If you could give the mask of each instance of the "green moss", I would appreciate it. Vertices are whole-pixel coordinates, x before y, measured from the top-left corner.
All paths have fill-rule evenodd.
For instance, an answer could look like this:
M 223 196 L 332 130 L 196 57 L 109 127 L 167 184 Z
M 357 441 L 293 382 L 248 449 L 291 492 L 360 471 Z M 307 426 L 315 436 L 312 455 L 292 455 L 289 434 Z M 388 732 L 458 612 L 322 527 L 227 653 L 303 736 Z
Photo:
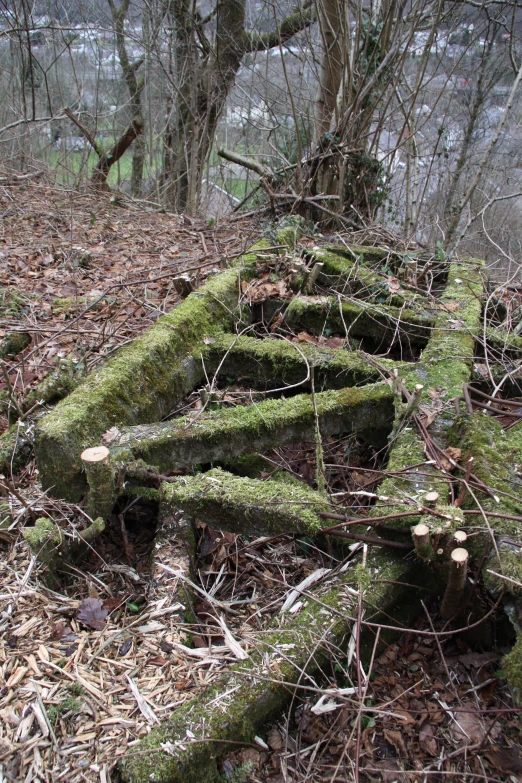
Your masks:
M 472 415 L 464 414 L 457 419 L 449 434 L 449 443 L 462 449 L 461 464 L 465 465 L 473 456 L 473 473 L 487 486 L 498 494 L 492 497 L 480 493 L 480 506 L 483 511 L 516 515 L 522 515 L 522 482 L 520 476 L 520 469 L 522 465 L 521 424 L 506 433 L 498 421 L 486 413 L 479 412 Z M 522 538 L 518 521 L 497 517 L 488 517 L 490 528 L 494 531 L 497 543 L 496 549 L 492 550 L 483 570 L 484 579 L 491 592 L 498 592 L 506 588 L 512 593 L 522 594 L 522 588 L 488 572 L 492 570 L 522 584 Z M 486 533 L 473 539 L 474 548 L 479 555 L 490 543 L 490 533 Z M 462 506 L 467 509 L 478 509 L 475 499 L 468 493 Z M 483 528 L 484 524 L 482 517 L 477 515 L 472 523 Z M 497 551 L 501 555 L 498 563 Z
M 6 335 L 6 336 L 0 343 L 0 359 L 3 359 L 7 357 L 14 357 L 23 351 L 31 342 L 31 337 L 29 333 L 23 332 L 13 332 Z
M 290 253 L 295 253 L 298 239 L 303 229 L 305 221 L 301 216 L 295 215 L 282 217 L 274 229 L 277 244 L 286 246 Z
M 484 262 L 473 259 L 466 262 L 450 264 L 447 285 L 441 298 L 438 316 L 428 345 L 423 352 L 419 366 L 423 368 L 429 377 L 429 388 L 436 386 L 446 389 L 446 398 L 455 397 L 461 393 L 463 384 L 469 380 L 473 362 L 475 340 L 479 332 L 482 302 Z M 421 375 L 417 371 L 416 376 L 423 382 Z
M 90 306 L 90 310 L 99 310 L 106 304 L 106 299 L 101 300 L 98 304 L 97 299 L 100 297 L 90 296 L 80 296 L 76 297 L 71 297 L 57 298 L 53 300 L 53 315 L 59 315 L 65 313 L 74 313 L 77 311 L 81 311 Z M 113 298 L 108 301 L 115 301 Z M 95 301 L 97 303 L 93 306 L 92 306 Z
M 510 653 L 505 656 L 502 662 L 502 668 L 505 674 L 506 679 L 511 687 L 516 690 L 518 699 L 522 696 L 522 636 L 519 636 L 515 644 Z
M 159 490 L 151 487 L 137 486 L 130 486 L 125 488 L 125 494 L 130 497 L 134 498 L 138 498 L 146 500 L 153 502 L 160 502 L 160 494 Z
M 306 329 L 320 335 L 326 330 L 351 337 L 373 338 L 378 341 L 390 341 L 397 337 L 397 323 L 400 322 L 400 332 L 403 338 L 408 340 L 413 344 L 425 345 L 429 338 L 435 322 L 435 313 L 421 308 L 399 308 L 362 302 L 342 301 L 332 297 L 322 296 L 307 297 L 297 296 L 290 302 L 285 315 L 285 322 L 292 328 Z
M 353 244 L 346 245 L 344 244 L 332 244 L 325 246 L 325 250 L 332 253 L 345 258 L 350 261 L 355 261 L 359 260 L 368 265 L 372 265 L 380 267 L 390 261 L 394 262 L 398 260 L 398 255 L 387 248 L 372 247 Z
M 0 501 L 0 530 L 9 528 L 13 521 L 12 512 L 9 503 L 4 501 Z
M 315 438 L 315 413 L 311 395 L 298 395 L 288 399 L 266 400 L 260 403 L 212 411 L 181 418 L 164 424 L 144 425 L 124 429 L 110 449 L 115 462 L 126 462 L 138 459 L 159 467 L 160 471 L 197 464 L 203 464 L 309 439 Z M 393 417 L 393 397 L 391 389 L 385 384 L 320 392 L 314 396 L 322 436 L 356 432 L 369 439 L 390 428 Z
M 59 548 L 62 542 L 62 534 L 60 529 L 57 524 L 50 519 L 46 518 L 38 518 L 35 522 L 34 527 L 27 527 L 23 529 L 22 534 L 24 538 L 28 543 L 32 551 L 37 557 L 39 561 L 46 564 L 52 571 L 59 556 Z
M 319 510 L 327 511 L 330 507 L 323 495 L 314 491 L 301 482 L 284 482 L 273 480 L 261 481 L 235 476 L 218 468 L 192 477 L 182 477 L 174 483 L 162 485 L 167 503 L 179 506 L 189 514 L 230 531 L 253 535 L 296 532 L 302 534 L 314 535 L 324 527 L 324 521 L 316 515 Z
M 47 713 L 49 720 L 52 725 L 55 725 L 62 716 L 67 713 L 77 714 L 81 712 L 82 706 L 81 702 L 72 697 L 67 697 L 59 703 L 48 708 Z
M 0 472 L 10 476 L 12 470 L 15 470 L 27 462 L 31 455 L 33 450 L 32 441 L 28 433 L 28 424 L 26 422 L 12 425 L 7 431 L 0 436 Z
M 500 327 L 486 327 L 486 337 L 488 344 L 503 356 L 519 359 L 522 357 L 522 337 L 508 332 Z
M 38 552 L 40 548 L 49 543 L 59 545 L 61 541 L 61 534 L 57 525 L 50 518 L 38 518 L 35 523 L 34 527 L 23 528 L 23 536 L 28 542 L 34 552 Z
M 319 277 L 320 282 L 342 292 L 361 295 L 368 299 L 397 307 L 421 306 L 425 309 L 430 309 L 430 301 L 426 296 L 404 289 L 390 290 L 389 276 L 367 266 L 364 260 L 367 253 L 354 253 L 352 257 L 326 249 L 313 250 L 312 257 L 324 265 Z M 398 287 L 395 280 L 394 288 Z
M 267 339 L 261 340 L 243 335 L 222 334 L 216 337 L 215 341 L 207 346 L 203 352 L 203 360 L 209 377 L 219 370 L 220 377 L 232 376 L 237 381 L 244 379 L 256 386 L 260 384 L 273 388 L 298 383 L 307 378 L 309 366 L 314 368 L 314 378 L 316 391 L 327 387 L 335 389 L 375 382 L 381 379 L 379 371 L 369 363 L 362 353 L 338 349 L 325 348 L 305 343 L 294 344 L 282 339 Z M 399 368 L 400 372 L 407 367 L 406 363 L 384 359 L 380 359 L 380 363 L 386 369 Z M 310 386 L 308 381 L 303 387 Z
M 98 444 L 103 433 L 112 426 L 161 419 L 181 397 L 202 379 L 201 362 L 189 358 L 205 335 L 215 334 L 233 323 L 238 296 L 238 269 L 231 269 L 217 276 L 187 298 L 180 306 L 165 316 L 132 343 L 124 348 L 100 370 L 94 373 L 64 401 L 38 423 L 35 450 L 43 486 L 53 489 L 54 494 L 72 500 L 79 500 L 85 489 L 85 481 L 81 472 L 80 455 L 84 448 Z
M 74 357 L 59 360 L 56 368 L 46 376 L 36 388 L 30 391 L 26 398 L 26 404 L 29 408 L 38 401 L 42 401 L 47 404 L 55 402 L 62 399 L 72 392 L 81 382 L 85 372 L 84 364 Z

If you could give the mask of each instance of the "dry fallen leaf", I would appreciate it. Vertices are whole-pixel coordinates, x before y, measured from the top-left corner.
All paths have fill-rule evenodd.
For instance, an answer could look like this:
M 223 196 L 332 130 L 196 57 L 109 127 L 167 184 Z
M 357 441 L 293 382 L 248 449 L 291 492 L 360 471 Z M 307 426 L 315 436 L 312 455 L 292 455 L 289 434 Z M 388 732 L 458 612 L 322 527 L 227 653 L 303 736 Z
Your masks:
M 95 630 L 99 630 L 103 629 L 108 612 L 108 611 L 102 608 L 102 603 L 99 599 L 91 598 L 86 598 L 80 605 L 78 613 L 78 618 L 84 626 Z
M 274 728 L 269 731 L 267 737 L 267 742 L 270 748 L 275 751 L 281 750 L 284 746 L 284 741 L 279 730 Z
M 435 736 L 435 729 L 434 725 L 426 721 L 419 732 L 419 741 L 420 747 L 432 757 L 436 757 L 438 754 L 438 745 Z
M 517 775 L 519 780 L 522 772 L 522 760 L 518 752 L 515 747 L 507 748 L 498 745 L 494 745 L 484 754 L 491 764 L 500 772 L 507 775 Z
M 459 309 L 459 305 L 457 302 L 453 301 L 448 301 L 441 303 L 441 308 L 443 311 L 450 312 L 455 312 Z
M 394 747 L 399 757 L 404 759 L 408 758 L 407 749 L 401 733 L 398 731 L 393 731 L 384 729 L 384 735 L 385 739 Z
M 120 434 L 120 432 L 118 428 L 114 426 L 105 432 L 101 439 L 103 445 L 107 446 L 111 444 Z
M 394 277 L 388 277 L 386 281 L 388 289 L 389 289 L 390 293 L 395 293 L 401 290 L 401 286 L 398 279 Z
M 462 456 L 462 450 L 458 448 L 451 447 L 447 447 L 444 453 L 447 456 L 441 456 L 440 459 L 441 465 L 444 471 L 448 472 L 452 472 L 456 467 L 454 463 L 458 463 Z
M 452 722 L 451 731 L 455 740 L 464 744 L 477 744 L 481 742 L 485 736 L 486 730 L 484 725 L 480 717 L 476 712 L 476 704 L 469 702 L 463 704 L 462 709 L 456 708 L 453 714 L 456 722 Z

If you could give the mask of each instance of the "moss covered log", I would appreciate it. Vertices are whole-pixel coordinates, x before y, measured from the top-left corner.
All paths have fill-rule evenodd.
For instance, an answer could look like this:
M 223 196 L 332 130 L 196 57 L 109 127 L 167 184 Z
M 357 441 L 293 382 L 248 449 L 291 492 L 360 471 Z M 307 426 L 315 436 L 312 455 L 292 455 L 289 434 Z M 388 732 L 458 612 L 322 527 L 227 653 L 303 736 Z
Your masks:
M 463 384 L 469 381 L 472 370 L 476 336 L 480 333 L 482 305 L 484 262 L 477 259 L 468 259 L 458 263 L 452 263 L 449 270 L 447 284 L 440 301 L 434 330 L 417 366 L 411 375 L 426 386 L 425 390 L 438 386 L 446 390 L 444 399 L 448 400 L 459 395 Z
M 203 464 L 306 440 L 313 440 L 315 436 L 315 412 L 311 395 L 298 395 L 289 399 L 268 400 L 255 404 L 201 413 L 162 423 L 124 428 L 111 445 L 111 457 L 114 463 L 140 460 L 159 469 L 160 472 L 190 465 Z M 377 384 L 364 387 L 325 391 L 314 395 L 321 433 L 325 437 L 340 433 L 358 433 L 371 442 L 382 437 L 382 432 L 390 429 L 393 419 L 393 392 L 387 384 Z
M 351 629 L 356 600 L 342 589 L 348 585 L 358 588 L 354 568 L 337 577 L 318 592 L 320 604 L 307 596 L 302 609 L 294 615 L 280 614 L 272 623 L 271 630 L 250 654 L 249 658 L 233 666 L 219 677 L 216 683 L 193 700 L 177 709 L 170 720 L 150 733 L 138 746 L 134 755 L 132 750 L 127 753 L 120 770 L 125 783 L 213 783 L 217 777 L 217 759 L 234 747 L 234 742 L 251 741 L 256 734 L 263 734 L 263 725 L 282 711 L 303 680 L 303 671 L 316 678 L 322 666 L 329 674 L 331 664 L 330 645 L 339 646 Z M 399 583 L 417 579 L 415 573 L 407 574 L 409 566 L 383 553 L 374 553 L 369 556 L 366 572 L 368 585 L 363 595 L 370 606 L 393 611 L 410 590 Z M 380 621 L 378 612 L 371 619 L 375 622 Z
M 380 344 L 388 345 L 401 339 L 414 345 L 426 345 L 435 322 L 435 312 L 419 308 L 399 308 L 362 302 L 348 301 L 326 296 L 297 296 L 290 302 L 285 315 L 285 322 L 291 329 L 304 329 L 322 335 L 326 329 L 349 338 L 370 338 Z
M 51 488 L 55 495 L 75 501 L 80 499 L 85 490 L 85 479 L 81 472 L 80 455 L 84 448 L 98 444 L 102 434 L 112 426 L 158 420 L 165 416 L 179 399 L 202 380 L 202 361 L 191 356 L 204 337 L 216 334 L 242 318 L 238 310 L 239 276 L 247 274 L 256 259 L 255 252 L 242 258 L 242 264 L 216 276 L 200 289 L 189 296 L 179 307 L 161 318 L 141 336 L 118 352 L 116 356 L 90 377 L 38 424 L 35 447 L 38 466 L 44 488 Z
M 522 527 L 520 522 L 499 517 L 489 517 L 488 512 L 518 516 L 522 516 L 522 424 L 517 425 L 506 432 L 495 418 L 482 411 L 470 415 L 465 413 L 457 419 L 449 434 L 449 443 L 462 449 L 462 465 L 473 457 L 473 473 L 497 494 L 493 497 L 478 492 L 480 505 L 495 536 L 496 546 L 491 548 L 490 555 L 483 569 L 484 580 L 494 594 L 505 589 L 517 595 L 522 595 L 522 579 Z M 483 536 L 472 538 L 473 552 L 481 554 L 487 546 L 491 546 L 491 533 L 485 532 Z M 484 518 L 479 514 L 468 518 L 468 524 L 483 528 L 487 525 Z M 473 495 L 467 494 L 463 508 L 470 510 L 480 510 Z M 515 582 L 507 581 L 500 576 L 496 576 L 489 571 L 506 576 Z
M 243 380 L 252 383 L 255 387 L 272 388 L 296 384 L 306 379 L 309 367 L 314 369 L 314 378 L 316 391 L 323 388 L 338 389 L 348 386 L 355 386 L 380 381 L 382 375 L 376 367 L 369 364 L 364 354 L 337 349 L 325 348 L 305 343 L 296 344 L 280 339 L 257 339 L 244 335 L 223 334 L 217 337 L 214 342 L 206 346 L 202 356 L 209 377 L 219 370 L 220 377 L 232 376 L 236 382 Z M 400 372 L 406 363 L 384 359 L 379 362 L 386 369 L 398 368 Z M 309 381 L 303 385 L 305 389 L 310 385 Z
M 0 473 L 10 476 L 11 472 L 27 462 L 32 453 L 33 447 L 31 431 L 32 427 L 28 422 L 21 423 L 12 425 L 7 431 L 0 436 Z
M 296 481 L 282 483 L 276 480 L 261 481 L 237 476 L 218 468 L 192 477 L 181 477 L 173 483 L 164 484 L 162 489 L 166 504 L 173 509 L 180 508 L 190 515 L 226 531 L 248 535 L 274 535 L 288 533 L 295 533 L 315 536 L 324 526 L 324 522 L 317 512 L 332 510 L 323 494 L 313 490 L 303 483 Z
M 311 256 L 315 261 L 323 265 L 318 277 L 319 282 L 334 290 L 338 290 L 348 295 L 358 294 L 364 297 L 397 307 L 410 307 L 430 309 L 430 301 L 428 297 L 416 292 L 398 286 L 397 280 L 393 278 L 393 286 L 390 282 L 390 275 L 380 272 L 378 268 L 372 268 L 365 263 L 364 259 L 366 254 L 354 253 L 349 257 L 332 248 L 314 250 Z M 381 263 L 386 263 L 384 258 Z
M 461 394 L 463 384 L 469 381 L 472 369 L 474 352 L 474 340 L 480 329 L 483 262 L 474 259 L 450 265 L 447 286 L 441 299 L 441 306 L 432 336 L 419 361 L 404 373 L 405 384 L 411 391 L 418 382 L 424 385 L 421 401 L 431 403 L 430 393 L 435 395 L 442 403 L 442 408 L 428 431 L 443 449 L 448 445 L 461 445 L 448 438 L 448 432 L 455 419 L 454 398 Z M 388 470 L 400 475 L 388 475 L 379 489 L 379 495 L 397 499 L 397 503 L 386 503 L 386 513 L 412 510 L 399 499 L 406 497 L 421 504 L 426 493 L 433 490 L 438 492 L 444 505 L 448 496 L 448 481 L 431 465 L 425 464 L 427 459 L 423 442 L 413 423 L 398 435 L 391 445 Z M 396 521 L 398 527 L 410 527 L 420 520 L 420 516 Z

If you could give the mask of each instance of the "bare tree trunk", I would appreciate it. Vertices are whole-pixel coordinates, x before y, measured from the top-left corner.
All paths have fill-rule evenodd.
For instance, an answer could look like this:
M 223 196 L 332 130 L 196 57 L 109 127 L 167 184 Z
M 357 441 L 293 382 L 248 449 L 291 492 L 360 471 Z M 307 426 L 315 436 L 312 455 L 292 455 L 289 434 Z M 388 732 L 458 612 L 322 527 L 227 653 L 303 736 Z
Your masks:
M 130 97 L 131 124 L 120 141 L 124 143 L 125 138 L 128 142 L 123 151 L 136 139 L 133 158 L 131 177 L 131 191 L 133 196 L 140 197 L 144 163 L 144 148 L 143 135 L 144 121 L 141 100 L 144 83 L 143 79 L 138 80 L 136 75 L 145 58 L 140 58 L 132 64 L 129 59 L 126 45 L 124 24 L 129 7 L 130 0 L 123 0 L 118 10 L 113 0 L 108 0 L 112 15 L 115 28 L 118 56 Z M 101 158 L 95 170 L 100 171 Z M 113 147 L 113 156 L 118 144 Z M 108 167 L 112 164 L 119 158 L 115 158 Z M 95 174 L 93 181 L 97 178 Z M 136 134 L 131 138 L 132 133 Z
M 289 39 L 310 24 L 314 17 L 310 2 L 306 7 L 286 16 L 275 30 L 260 34 L 248 33 L 245 29 L 246 0 L 224 0 L 218 4 L 215 16 L 215 39 L 211 42 L 204 29 L 212 18 L 202 19 L 189 0 L 168 0 L 167 11 L 174 24 L 174 55 L 171 74 L 173 93 L 172 105 L 165 140 L 163 186 L 169 206 L 177 211 L 196 212 L 200 198 L 204 168 L 209 156 L 217 127 L 228 96 L 240 67 L 245 53 L 270 49 Z

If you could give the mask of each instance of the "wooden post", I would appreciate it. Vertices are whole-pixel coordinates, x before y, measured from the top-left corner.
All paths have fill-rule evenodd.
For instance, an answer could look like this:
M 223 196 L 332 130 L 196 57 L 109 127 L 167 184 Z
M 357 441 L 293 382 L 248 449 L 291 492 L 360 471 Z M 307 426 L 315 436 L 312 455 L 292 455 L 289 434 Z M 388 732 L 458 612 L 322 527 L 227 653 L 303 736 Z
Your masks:
M 430 539 L 430 528 L 425 523 L 420 523 L 412 529 L 412 535 L 416 552 L 418 556 L 424 560 L 430 560 L 433 556 L 433 550 Z
M 465 548 L 458 547 L 451 552 L 448 582 L 441 606 L 441 616 L 444 620 L 448 620 L 457 614 L 461 606 L 462 600 L 465 591 L 467 580 L 468 552 Z
M 104 446 L 99 446 L 86 449 L 80 456 L 86 473 L 90 490 L 87 503 L 87 511 L 93 519 L 110 516 L 116 499 L 114 472 L 110 463 L 110 457 L 109 450 Z

